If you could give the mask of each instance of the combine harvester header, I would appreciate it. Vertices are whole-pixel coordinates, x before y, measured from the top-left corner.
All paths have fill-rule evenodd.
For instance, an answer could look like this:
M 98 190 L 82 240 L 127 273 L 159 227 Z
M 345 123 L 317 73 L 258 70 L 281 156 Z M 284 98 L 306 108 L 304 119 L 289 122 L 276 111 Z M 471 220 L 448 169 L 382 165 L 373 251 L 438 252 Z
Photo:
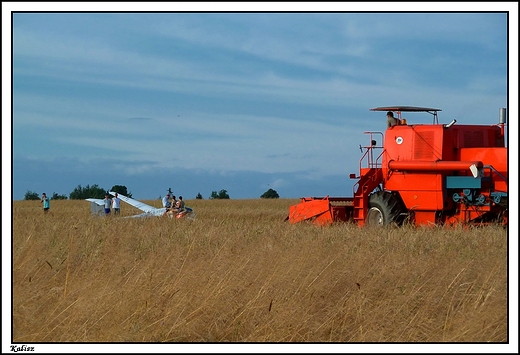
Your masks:
M 291 224 L 309 220 L 318 225 L 325 225 L 339 221 L 349 221 L 359 225 L 380 226 L 408 224 L 429 225 L 481 224 L 496 223 L 508 225 L 508 149 L 505 145 L 506 108 L 500 108 L 498 124 L 486 125 L 460 125 L 454 120 L 448 124 L 438 124 L 439 109 L 409 106 L 374 107 L 371 111 L 385 111 L 396 114 L 397 124 L 388 128 L 385 132 L 363 132 L 369 136 L 369 145 L 362 148 L 358 174 L 350 174 L 350 179 L 358 179 L 353 188 L 353 197 L 302 197 L 300 203 L 290 207 L 288 219 Z M 433 124 L 410 124 L 402 116 L 402 112 L 426 112 L 433 116 Z M 383 145 L 378 145 L 377 137 Z

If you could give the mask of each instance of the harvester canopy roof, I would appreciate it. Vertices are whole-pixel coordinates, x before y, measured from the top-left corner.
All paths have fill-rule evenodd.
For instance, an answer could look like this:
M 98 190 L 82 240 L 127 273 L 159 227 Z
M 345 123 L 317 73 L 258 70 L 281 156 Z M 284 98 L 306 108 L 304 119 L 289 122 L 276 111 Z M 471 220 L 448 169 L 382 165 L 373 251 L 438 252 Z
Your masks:
M 372 108 L 369 110 L 374 111 L 392 111 L 411 112 L 424 112 L 439 111 L 443 111 L 441 110 L 442 109 L 411 106 L 390 106 L 386 107 L 382 107 Z
M 397 118 L 401 119 L 401 113 L 404 112 L 426 112 L 433 115 L 433 124 L 438 124 L 438 117 L 437 112 L 442 110 L 441 109 L 431 108 L 412 106 L 388 106 L 386 107 L 380 107 L 369 109 L 372 111 L 389 111 L 387 112 L 395 111 L 397 112 L 399 117 Z

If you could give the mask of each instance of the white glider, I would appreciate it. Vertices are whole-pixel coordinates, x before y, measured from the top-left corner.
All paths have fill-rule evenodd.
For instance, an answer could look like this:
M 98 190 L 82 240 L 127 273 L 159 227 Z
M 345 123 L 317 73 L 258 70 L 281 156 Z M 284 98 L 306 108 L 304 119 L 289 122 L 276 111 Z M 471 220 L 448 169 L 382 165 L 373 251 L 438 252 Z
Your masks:
M 124 217 L 127 218 L 139 218 L 157 216 L 161 216 L 165 215 L 166 208 L 157 208 L 146 204 L 142 202 L 123 195 L 118 192 L 118 197 L 123 201 L 140 210 L 144 212 L 143 213 L 136 215 Z M 185 206 L 185 210 L 179 212 L 175 214 L 166 214 L 171 218 L 178 218 L 185 217 L 189 219 L 194 219 L 195 215 L 192 208 Z M 110 194 L 115 196 L 115 192 L 110 191 Z

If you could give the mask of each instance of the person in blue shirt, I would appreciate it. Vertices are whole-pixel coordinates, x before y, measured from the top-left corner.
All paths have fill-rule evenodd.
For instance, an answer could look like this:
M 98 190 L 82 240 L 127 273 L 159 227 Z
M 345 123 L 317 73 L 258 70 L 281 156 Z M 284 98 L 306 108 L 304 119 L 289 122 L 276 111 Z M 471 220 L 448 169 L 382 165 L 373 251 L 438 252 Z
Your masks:
M 168 210 L 171 206 L 170 198 L 170 194 L 169 193 L 162 199 L 162 203 L 163 207 L 167 209 Z
M 170 209 L 171 208 L 170 193 L 167 193 L 166 196 L 164 196 L 162 200 L 162 204 L 165 209 L 164 214 L 162 215 L 166 215 Z
M 50 207 L 50 198 L 47 197 L 46 193 L 42 193 L 41 203 L 43 204 L 43 210 L 46 214 L 49 211 Z
M 111 204 L 112 202 L 108 194 L 105 195 L 104 203 L 104 207 L 105 215 L 109 215 L 111 211 Z

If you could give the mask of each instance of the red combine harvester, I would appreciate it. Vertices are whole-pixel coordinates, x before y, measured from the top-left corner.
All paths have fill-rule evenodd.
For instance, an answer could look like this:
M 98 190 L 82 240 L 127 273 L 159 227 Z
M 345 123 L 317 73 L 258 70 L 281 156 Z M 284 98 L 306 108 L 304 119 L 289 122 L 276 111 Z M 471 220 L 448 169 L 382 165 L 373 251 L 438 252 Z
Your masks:
M 508 149 L 505 144 L 506 108 L 499 109 L 499 123 L 494 125 L 457 125 L 455 120 L 448 124 L 439 124 L 437 112 L 441 109 L 408 106 L 374 107 L 371 111 L 389 111 L 397 113 L 398 124 L 387 129 L 384 135 L 380 132 L 363 132 L 371 137 L 369 146 L 361 147 L 362 153 L 359 166 L 359 175 L 350 174 L 350 179 L 358 179 L 353 188 L 353 197 L 304 197 L 299 204 L 290 206 L 288 221 L 294 223 L 309 220 L 318 225 L 325 225 L 339 221 L 349 221 L 361 226 L 383 226 L 407 223 L 418 225 L 441 225 L 498 223 L 508 225 Z M 407 124 L 401 112 L 426 112 L 433 115 L 433 124 Z M 377 146 L 377 137 L 384 141 L 384 146 Z

